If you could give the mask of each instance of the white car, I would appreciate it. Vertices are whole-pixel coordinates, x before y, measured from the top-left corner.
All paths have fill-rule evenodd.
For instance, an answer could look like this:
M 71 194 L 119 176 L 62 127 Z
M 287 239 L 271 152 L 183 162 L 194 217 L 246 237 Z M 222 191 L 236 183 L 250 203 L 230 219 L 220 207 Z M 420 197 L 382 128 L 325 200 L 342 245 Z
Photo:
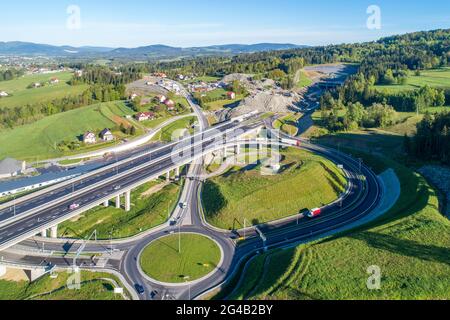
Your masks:
M 188 204 L 186 203 L 180 203 L 180 207 L 183 209 L 186 209 L 188 206 Z
M 81 206 L 77 203 L 75 203 L 69 206 L 70 211 L 71 210 L 75 210 L 79 208 Z

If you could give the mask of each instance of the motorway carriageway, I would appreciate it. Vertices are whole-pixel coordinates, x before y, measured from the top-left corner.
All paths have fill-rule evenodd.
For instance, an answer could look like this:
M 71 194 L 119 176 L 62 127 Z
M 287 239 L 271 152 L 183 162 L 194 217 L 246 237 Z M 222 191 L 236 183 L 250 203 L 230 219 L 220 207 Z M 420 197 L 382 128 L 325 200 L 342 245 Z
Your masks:
M 18 238 L 28 234 L 32 231 L 38 233 L 40 229 L 43 229 L 54 221 L 58 220 L 73 213 L 68 209 L 71 204 L 76 203 L 80 205 L 80 209 L 97 202 L 110 194 L 115 192 L 114 188 L 119 185 L 121 189 L 125 191 L 131 186 L 150 177 L 154 177 L 156 174 L 167 171 L 174 166 L 171 155 L 172 147 L 167 150 L 163 150 L 161 153 L 168 156 L 158 156 L 162 159 L 142 168 L 116 180 L 106 183 L 98 188 L 94 191 L 82 191 L 78 194 L 72 192 L 71 188 L 65 188 L 60 193 L 51 195 L 46 198 L 45 202 L 51 201 L 66 195 L 74 195 L 69 200 L 63 201 L 53 206 L 46 208 L 39 212 L 23 218 L 0 228 L 0 247 L 8 244 Z M 82 182 L 83 187 L 108 178 L 109 177 L 114 177 L 116 173 L 114 169 L 106 174 L 87 182 Z M 221 128 L 221 132 L 234 127 L 239 127 L 245 130 L 250 130 L 259 126 L 259 124 L 241 127 L 235 123 L 231 123 Z M 202 143 L 202 151 L 215 148 L 215 137 Z M 147 156 L 137 162 L 128 164 L 127 167 L 131 169 L 140 164 L 144 164 L 149 161 Z M 190 154 L 180 159 L 183 163 L 193 157 Z
M 21 202 L 20 198 L 16 199 L 15 212 L 15 216 L 45 204 L 55 199 L 67 196 L 80 190 L 87 186 L 92 185 L 106 179 L 110 178 L 119 173 L 123 173 L 145 163 L 158 158 L 166 156 L 171 154 L 176 144 L 170 144 L 139 158 L 104 171 L 95 176 L 88 177 L 79 181 L 64 186 L 49 193 L 34 197 L 29 200 Z M 11 206 L 4 209 L 0 210 L 0 223 L 5 220 L 14 217 L 13 205 L 14 201 L 10 201 Z M 223 132 L 237 126 L 236 123 L 229 122 L 220 127 L 212 128 Z M 206 139 L 213 134 L 216 130 L 211 130 L 204 133 L 204 139 Z M 190 142 L 194 142 L 194 138 L 190 138 Z M 182 144 L 185 144 L 184 139 Z

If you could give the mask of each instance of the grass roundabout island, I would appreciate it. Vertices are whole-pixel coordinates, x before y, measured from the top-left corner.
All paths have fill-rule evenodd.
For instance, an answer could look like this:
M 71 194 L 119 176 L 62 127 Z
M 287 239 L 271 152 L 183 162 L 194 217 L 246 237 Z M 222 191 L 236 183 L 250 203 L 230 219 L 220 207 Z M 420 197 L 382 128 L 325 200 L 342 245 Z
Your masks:
M 139 262 L 142 270 L 147 276 L 157 281 L 167 283 L 178 283 L 191 282 L 202 278 L 215 270 L 220 263 L 222 254 L 218 244 L 209 238 L 198 234 L 181 233 L 181 253 L 180 250 L 180 234 L 175 234 L 161 238 L 152 242 L 145 248 L 141 254 Z

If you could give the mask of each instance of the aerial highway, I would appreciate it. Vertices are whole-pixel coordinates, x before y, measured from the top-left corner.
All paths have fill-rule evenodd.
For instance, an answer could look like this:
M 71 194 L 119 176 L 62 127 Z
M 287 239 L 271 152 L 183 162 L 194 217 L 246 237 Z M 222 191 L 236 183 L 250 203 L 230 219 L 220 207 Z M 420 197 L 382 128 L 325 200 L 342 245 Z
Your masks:
M 217 141 L 227 132 L 227 139 L 235 139 L 234 134 L 241 134 L 254 129 L 261 125 L 261 121 L 249 124 L 239 122 L 230 121 L 202 134 L 200 139 L 189 138 L 144 155 L 125 161 L 120 165 L 109 167 L 95 175 L 90 175 L 86 178 L 82 175 L 76 182 L 68 183 L 61 187 L 42 192 L 37 196 L 23 201 L 6 204 L 0 212 L 0 250 L 5 248 L 39 232 L 46 228 L 50 228 L 52 224 L 57 224 L 93 207 L 103 202 L 118 196 L 129 190 L 168 172 L 191 162 L 199 157 L 218 148 Z M 70 207 L 76 203 L 76 210 Z
M 228 120 L 209 130 L 207 121 L 197 105 L 188 99 L 192 107 L 198 116 L 202 132 L 192 137 L 137 154 L 132 153 L 130 157 L 105 166 L 94 173 L 44 190 L 37 194 L 18 199 L 0 207 L 0 247 L 3 261 L 40 266 L 47 265 L 65 269 L 73 264 L 83 268 L 97 270 L 113 270 L 121 274 L 130 287 L 137 285 L 144 287 L 144 293 L 139 295 L 139 299 L 194 299 L 227 282 L 244 259 L 268 249 L 291 245 L 319 237 L 339 229 L 366 216 L 376 208 L 383 194 L 377 176 L 360 161 L 336 150 L 315 145 L 306 141 L 275 132 L 271 126 L 272 119 L 264 121 L 254 114 L 238 120 Z M 348 182 L 348 187 L 338 200 L 321 208 L 322 215 L 312 220 L 297 215 L 244 230 L 220 230 L 206 223 L 200 199 L 203 182 L 203 156 L 224 147 L 253 143 L 299 148 L 322 156 L 342 167 Z M 41 231 L 126 192 L 144 182 L 153 179 L 179 167 L 189 165 L 181 201 L 188 204 L 186 208 L 177 207 L 170 218 L 175 224 L 169 222 L 132 238 L 113 241 L 83 241 L 59 239 L 30 238 Z M 186 232 L 204 235 L 216 241 L 220 247 L 223 255 L 220 266 L 205 278 L 185 284 L 175 285 L 164 284 L 149 278 L 139 269 L 139 255 L 151 241 L 176 232 Z M 82 249 L 86 252 L 111 255 L 103 265 L 97 265 L 98 261 L 84 257 L 69 259 Z M 271 135 L 268 139 L 245 139 L 241 136 L 265 126 Z M 64 252 L 65 256 L 52 255 L 52 252 Z M 193 153 L 184 151 L 191 149 L 193 145 L 197 147 Z M 77 209 L 71 210 L 72 204 L 77 204 Z M 226 135 L 226 141 L 221 140 Z

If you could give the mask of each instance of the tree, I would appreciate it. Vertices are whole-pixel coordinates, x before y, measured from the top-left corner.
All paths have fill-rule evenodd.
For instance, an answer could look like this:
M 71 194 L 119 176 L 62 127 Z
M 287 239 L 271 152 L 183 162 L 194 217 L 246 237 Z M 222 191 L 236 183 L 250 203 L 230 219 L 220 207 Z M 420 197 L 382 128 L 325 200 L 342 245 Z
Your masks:
M 396 83 L 396 79 L 395 78 L 392 70 L 391 69 L 387 69 L 383 77 L 383 84 L 388 85 L 392 85 Z

